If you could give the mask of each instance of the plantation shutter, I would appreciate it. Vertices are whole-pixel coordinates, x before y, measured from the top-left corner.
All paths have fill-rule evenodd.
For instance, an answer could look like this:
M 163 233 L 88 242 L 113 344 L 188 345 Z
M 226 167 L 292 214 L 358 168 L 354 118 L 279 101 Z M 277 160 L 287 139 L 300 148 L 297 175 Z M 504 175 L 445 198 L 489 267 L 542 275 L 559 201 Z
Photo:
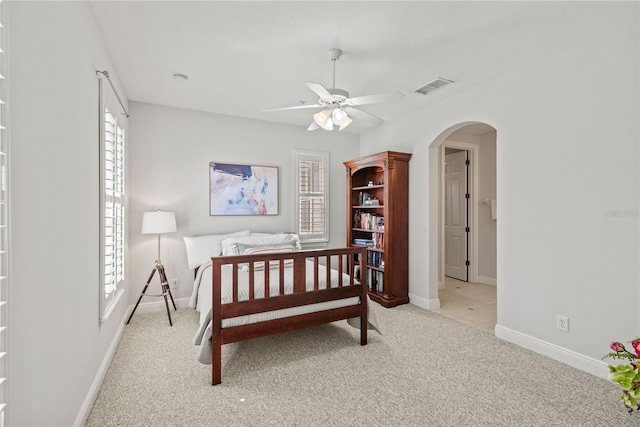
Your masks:
M 10 200 L 9 195 L 9 146 L 6 125 L 7 114 L 5 101 L 7 92 L 7 83 L 4 77 L 7 68 L 6 57 L 4 50 L 6 43 L 6 30 L 3 25 L 5 21 L 5 5 L 0 3 L 0 426 L 4 427 L 7 396 L 7 349 L 8 341 L 7 336 L 8 314 L 9 268 L 9 231 L 9 211 Z
M 118 116 L 108 102 L 104 102 L 103 111 L 103 128 L 102 171 L 103 192 L 102 203 L 102 245 L 103 259 L 102 290 L 103 294 L 102 301 L 101 319 L 104 319 L 106 313 L 114 302 L 118 289 L 123 283 L 125 275 L 125 177 L 124 173 L 125 157 L 125 129 L 120 125 Z
M 318 154 L 297 152 L 296 157 L 297 168 L 298 208 L 298 224 L 297 231 L 300 236 L 301 241 L 326 241 L 328 236 L 327 205 L 327 195 L 328 179 L 327 170 L 328 162 L 326 153 Z

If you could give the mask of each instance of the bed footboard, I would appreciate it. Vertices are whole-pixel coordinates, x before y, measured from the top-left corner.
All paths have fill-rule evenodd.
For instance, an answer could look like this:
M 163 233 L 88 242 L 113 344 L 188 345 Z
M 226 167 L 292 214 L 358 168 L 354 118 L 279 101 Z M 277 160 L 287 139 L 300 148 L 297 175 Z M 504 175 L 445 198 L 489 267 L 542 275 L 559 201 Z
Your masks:
M 366 260 L 366 248 L 342 248 L 332 249 L 217 257 L 212 259 L 213 290 L 212 295 L 212 385 L 220 384 L 221 380 L 221 345 L 319 325 L 353 317 L 360 317 L 360 345 L 367 345 L 367 289 L 366 280 L 358 281 L 355 272 L 361 260 Z M 304 314 L 288 315 L 258 322 L 222 328 L 223 320 L 261 313 L 275 312 L 295 307 L 303 307 Z M 223 283 L 231 287 L 230 302 L 223 304 Z M 329 308 L 324 308 L 322 303 L 334 302 Z M 287 273 L 292 282 L 285 285 Z M 239 279 L 244 271 L 244 283 Z

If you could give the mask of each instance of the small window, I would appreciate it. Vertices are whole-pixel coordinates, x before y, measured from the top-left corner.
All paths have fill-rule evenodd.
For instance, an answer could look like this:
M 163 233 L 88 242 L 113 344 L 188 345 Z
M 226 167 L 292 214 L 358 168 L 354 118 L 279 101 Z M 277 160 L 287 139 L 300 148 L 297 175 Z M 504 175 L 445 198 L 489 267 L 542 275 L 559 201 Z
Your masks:
M 328 201 L 328 191 L 329 185 L 328 176 L 329 154 L 324 152 L 296 151 L 294 153 L 296 177 L 296 211 L 295 215 L 296 223 L 296 229 L 302 243 L 313 244 L 324 244 L 328 243 L 329 229 L 328 214 L 329 210 Z

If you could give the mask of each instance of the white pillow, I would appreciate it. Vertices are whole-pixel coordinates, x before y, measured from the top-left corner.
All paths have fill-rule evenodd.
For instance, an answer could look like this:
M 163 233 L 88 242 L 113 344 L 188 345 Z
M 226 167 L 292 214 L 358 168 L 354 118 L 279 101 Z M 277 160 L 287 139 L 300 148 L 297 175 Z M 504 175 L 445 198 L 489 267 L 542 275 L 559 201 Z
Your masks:
M 226 238 L 221 241 L 222 255 L 238 255 L 239 253 L 236 243 L 239 243 L 247 245 L 264 246 L 276 246 L 280 244 L 292 244 L 295 248 L 295 250 L 301 250 L 300 240 L 298 235 L 293 233 L 286 234 L 280 234 L 253 236 L 231 237 Z
M 293 245 L 289 245 L 283 244 L 284 245 L 272 246 L 254 246 L 246 247 L 243 253 L 248 255 L 251 254 L 274 253 L 286 253 L 295 251 L 295 247 Z
M 281 244 L 276 246 L 250 245 L 246 245 L 239 243 L 236 244 L 241 254 L 245 254 L 247 255 L 254 254 L 277 253 L 290 253 L 295 251 L 295 246 L 288 244 Z M 254 270 L 257 271 L 264 270 L 264 262 L 256 262 L 254 265 Z M 270 269 L 279 269 L 280 263 L 278 260 L 269 262 Z M 244 271 L 248 271 L 249 267 L 248 263 L 244 263 L 237 266 Z M 293 259 L 284 260 L 284 266 L 293 266 Z
M 293 239 L 275 244 L 250 244 L 236 243 L 235 246 L 237 249 L 237 255 L 247 254 L 266 253 L 272 253 L 291 252 L 295 251 L 295 241 Z
M 210 260 L 211 257 L 221 255 L 222 252 L 221 241 L 227 238 L 233 237 L 250 236 L 250 230 L 243 230 L 241 231 L 227 234 L 213 235 L 206 235 L 194 237 L 183 237 L 186 246 L 187 258 L 189 268 L 193 269 Z

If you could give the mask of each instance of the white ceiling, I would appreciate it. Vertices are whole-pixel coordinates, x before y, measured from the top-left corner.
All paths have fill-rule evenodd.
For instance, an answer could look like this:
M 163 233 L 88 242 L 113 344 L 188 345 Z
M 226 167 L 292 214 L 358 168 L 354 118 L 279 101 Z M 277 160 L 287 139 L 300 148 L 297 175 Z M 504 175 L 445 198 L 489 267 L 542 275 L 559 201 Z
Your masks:
M 401 102 L 360 107 L 389 121 L 435 101 L 443 99 L 564 50 L 600 32 L 615 30 L 616 2 L 545 2 L 347 1 L 334 2 L 322 1 L 277 2 L 267 1 L 92 1 L 91 6 L 115 68 L 129 100 L 304 126 L 311 124 L 313 109 L 278 112 L 261 112 L 267 108 L 317 103 L 317 96 L 304 85 L 305 81 L 319 82 L 329 89 L 332 85 L 332 64 L 327 54 L 330 47 L 340 48 L 344 53 L 336 64 L 336 86 L 356 96 L 399 91 L 406 95 Z M 415 89 L 440 76 L 457 82 L 425 96 L 414 93 Z M 360 133 L 371 128 L 362 122 L 355 122 L 345 130 Z M 190 77 L 186 82 L 174 81 L 173 73 L 184 73 Z

